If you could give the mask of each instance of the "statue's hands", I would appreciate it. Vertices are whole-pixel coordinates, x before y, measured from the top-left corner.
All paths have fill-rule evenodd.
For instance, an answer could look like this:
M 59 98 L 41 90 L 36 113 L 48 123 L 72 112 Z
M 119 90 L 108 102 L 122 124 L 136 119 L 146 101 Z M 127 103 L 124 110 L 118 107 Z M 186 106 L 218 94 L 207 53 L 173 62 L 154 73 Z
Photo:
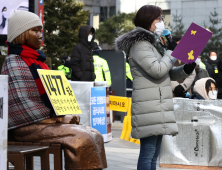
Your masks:
M 80 119 L 79 115 L 68 115 L 64 116 L 57 116 L 47 119 L 44 120 L 39 122 L 36 122 L 36 124 L 53 124 L 57 123 L 66 124 L 75 124 L 79 125 Z
M 79 125 L 80 119 L 79 115 L 65 115 L 67 116 L 57 117 L 57 122 L 56 120 L 57 123 L 68 124 L 75 124 Z
M 55 124 L 57 120 L 57 118 L 55 117 L 51 117 L 53 118 L 49 118 L 35 123 L 36 124 Z

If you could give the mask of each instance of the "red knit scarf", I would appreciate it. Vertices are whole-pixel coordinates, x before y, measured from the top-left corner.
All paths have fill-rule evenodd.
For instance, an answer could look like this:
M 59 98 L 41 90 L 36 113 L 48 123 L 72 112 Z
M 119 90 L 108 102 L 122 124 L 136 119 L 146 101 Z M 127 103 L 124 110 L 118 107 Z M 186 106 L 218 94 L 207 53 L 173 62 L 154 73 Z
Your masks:
M 25 45 L 15 45 L 11 43 L 7 42 L 8 48 L 8 55 L 11 54 L 15 54 L 20 56 L 25 62 L 28 66 L 32 74 L 37 86 L 41 97 L 45 105 L 46 106 L 51 109 L 51 113 L 53 113 L 54 112 L 51 104 L 49 100 L 43 85 L 37 71 L 37 69 L 45 69 L 49 70 L 48 66 L 43 62 L 46 60 L 46 56 L 44 55 L 42 51 L 37 51 Z

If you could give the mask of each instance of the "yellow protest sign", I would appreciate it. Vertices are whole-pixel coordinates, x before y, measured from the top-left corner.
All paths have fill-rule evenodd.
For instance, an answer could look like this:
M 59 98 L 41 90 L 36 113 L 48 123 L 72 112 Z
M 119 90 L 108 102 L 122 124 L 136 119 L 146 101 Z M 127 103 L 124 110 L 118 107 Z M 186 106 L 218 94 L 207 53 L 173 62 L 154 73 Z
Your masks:
M 62 71 L 50 70 L 38 69 L 37 71 L 49 98 L 52 105 L 57 115 L 65 115 L 76 114 L 80 114 L 82 113 L 80 108 L 78 104 L 73 91 L 70 84 L 65 76 L 64 72 Z
M 127 97 L 123 97 L 115 96 L 110 95 L 109 100 L 110 98 L 110 110 L 123 112 L 127 112 L 128 104 L 128 99 Z

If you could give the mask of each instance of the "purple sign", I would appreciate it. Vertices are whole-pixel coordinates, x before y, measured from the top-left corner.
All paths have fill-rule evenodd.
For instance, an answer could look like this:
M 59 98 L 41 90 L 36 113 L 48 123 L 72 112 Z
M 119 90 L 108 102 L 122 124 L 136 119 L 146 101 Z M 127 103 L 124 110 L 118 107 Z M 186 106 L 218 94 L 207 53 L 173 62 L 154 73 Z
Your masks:
M 212 33 L 199 26 L 194 23 L 192 23 L 179 43 L 175 49 L 172 54 L 172 56 L 186 63 L 186 64 L 190 63 L 195 62 L 197 58 L 200 54 L 212 35 Z

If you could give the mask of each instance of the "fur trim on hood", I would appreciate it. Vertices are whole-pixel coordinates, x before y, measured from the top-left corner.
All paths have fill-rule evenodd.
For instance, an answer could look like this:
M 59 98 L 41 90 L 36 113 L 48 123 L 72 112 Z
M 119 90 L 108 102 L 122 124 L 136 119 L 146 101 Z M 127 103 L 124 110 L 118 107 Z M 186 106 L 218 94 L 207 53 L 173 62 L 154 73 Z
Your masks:
M 136 43 L 140 41 L 147 41 L 154 45 L 155 41 L 155 35 L 149 31 L 144 29 L 140 27 L 138 27 L 132 31 L 119 36 L 119 37 L 115 39 L 115 47 L 116 51 L 126 51 L 124 52 L 128 53 L 129 49 Z
M 198 93 L 200 95 L 206 100 L 210 100 L 206 91 L 205 87 L 207 80 L 211 79 L 212 80 L 215 82 L 215 80 L 209 77 L 205 78 L 203 78 L 198 80 L 198 81 L 195 82 L 194 88 L 194 92 Z

